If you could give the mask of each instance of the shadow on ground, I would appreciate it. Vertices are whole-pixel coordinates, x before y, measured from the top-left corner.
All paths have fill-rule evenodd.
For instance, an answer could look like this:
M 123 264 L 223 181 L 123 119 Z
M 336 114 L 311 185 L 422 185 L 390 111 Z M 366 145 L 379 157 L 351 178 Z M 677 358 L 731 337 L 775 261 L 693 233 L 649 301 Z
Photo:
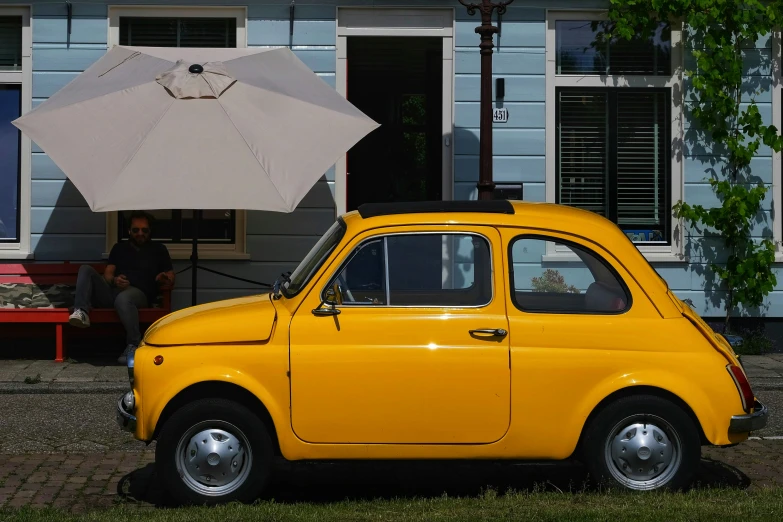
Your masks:
M 348 500 L 365 500 L 405 498 L 432 498 L 447 495 L 451 497 L 474 497 L 489 489 L 502 493 L 509 490 L 522 491 L 549 491 L 567 493 L 591 492 L 597 489 L 590 479 L 584 467 L 576 463 L 537 464 L 481 461 L 412 461 L 375 461 L 320 463 L 291 463 L 280 460 L 275 467 L 273 480 L 261 499 L 287 503 L 327 503 Z M 125 476 L 118 485 L 118 495 L 127 502 L 150 504 L 162 508 L 177 506 L 167 496 L 156 472 L 154 464 L 150 464 Z M 751 481 L 742 471 L 719 461 L 703 459 L 694 487 L 702 489 L 723 487 L 744 489 L 750 486 Z
M 71 361 L 96 365 L 117 365 L 116 359 L 125 348 L 124 337 L 107 333 L 96 338 L 66 338 L 67 349 L 66 358 Z M 0 360 L 25 360 L 29 361 L 48 360 L 55 360 L 55 344 L 53 338 L 28 336 L 12 331 L 7 331 L 0 326 Z M 102 325 L 96 325 L 92 329 L 99 330 Z

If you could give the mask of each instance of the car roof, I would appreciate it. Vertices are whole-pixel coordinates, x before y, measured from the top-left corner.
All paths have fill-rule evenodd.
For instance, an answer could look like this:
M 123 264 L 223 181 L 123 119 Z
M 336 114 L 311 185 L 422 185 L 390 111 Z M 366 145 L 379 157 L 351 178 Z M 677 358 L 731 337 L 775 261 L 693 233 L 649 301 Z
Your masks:
M 515 210 L 513 204 L 506 200 L 494 200 L 484 201 L 469 200 L 465 201 L 430 201 L 408 202 L 369 203 L 358 206 L 358 212 L 363 219 L 385 215 L 408 214 L 457 212 L 478 213 L 491 213 L 514 214 Z
M 362 228 L 370 228 L 376 226 L 410 225 L 415 224 L 458 224 L 522 226 L 528 227 L 575 232 L 574 224 L 581 230 L 591 230 L 590 236 L 605 234 L 614 235 L 623 233 L 613 222 L 593 212 L 560 204 L 506 200 L 472 201 L 435 201 L 413 202 L 371 203 L 360 205 L 357 210 L 347 213 L 343 217 L 347 225 Z

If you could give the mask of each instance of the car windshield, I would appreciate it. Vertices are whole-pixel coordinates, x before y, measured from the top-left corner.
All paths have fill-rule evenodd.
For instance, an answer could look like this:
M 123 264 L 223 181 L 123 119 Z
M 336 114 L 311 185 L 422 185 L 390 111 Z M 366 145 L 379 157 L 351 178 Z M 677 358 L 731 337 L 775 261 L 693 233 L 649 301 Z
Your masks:
M 347 228 L 342 218 L 338 219 L 321 238 L 314 246 L 286 281 L 281 287 L 282 294 L 288 298 L 294 297 L 302 290 L 330 254 L 343 238 Z

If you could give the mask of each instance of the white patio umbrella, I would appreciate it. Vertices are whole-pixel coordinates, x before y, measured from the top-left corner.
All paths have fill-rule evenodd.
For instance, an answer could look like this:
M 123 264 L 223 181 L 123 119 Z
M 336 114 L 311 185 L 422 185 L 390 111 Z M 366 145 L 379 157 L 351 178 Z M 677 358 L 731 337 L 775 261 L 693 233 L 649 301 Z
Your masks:
M 359 140 L 379 126 L 318 77 L 288 49 L 161 48 L 116 46 L 61 90 L 13 123 L 47 153 L 77 188 L 93 211 L 172 209 L 240 209 L 291 212 L 328 169 Z M 194 236 L 193 247 L 194 305 L 197 241 Z

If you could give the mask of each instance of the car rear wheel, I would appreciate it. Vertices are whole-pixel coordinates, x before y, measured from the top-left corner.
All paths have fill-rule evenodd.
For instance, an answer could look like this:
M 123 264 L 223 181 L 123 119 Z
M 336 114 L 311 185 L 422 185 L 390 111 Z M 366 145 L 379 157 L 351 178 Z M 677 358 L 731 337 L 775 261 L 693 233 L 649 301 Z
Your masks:
M 248 502 L 257 498 L 268 481 L 271 471 L 273 455 L 271 440 L 264 424 L 257 416 L 245 407 L 235 402 L 221 399 L 204 399 L 188 404 L 177 411 L 170 417 L 161 430 L 156 450 L 156 466 L 161 474 L 165 485 L 176 500 L 183 504 L 218 504 L 233 501 Z
M 586 431 L 583 446 L 583 457 L 593 477 L 603 486 L 618 486 L 631 490 L 679 489 L 690 484 L 698 468 L 700 459 L 701 445 L 697 427 L 687 413 L 671 402 L 656 396 L 645 395 L 622 398 L 606 406 L 592 421 Z

